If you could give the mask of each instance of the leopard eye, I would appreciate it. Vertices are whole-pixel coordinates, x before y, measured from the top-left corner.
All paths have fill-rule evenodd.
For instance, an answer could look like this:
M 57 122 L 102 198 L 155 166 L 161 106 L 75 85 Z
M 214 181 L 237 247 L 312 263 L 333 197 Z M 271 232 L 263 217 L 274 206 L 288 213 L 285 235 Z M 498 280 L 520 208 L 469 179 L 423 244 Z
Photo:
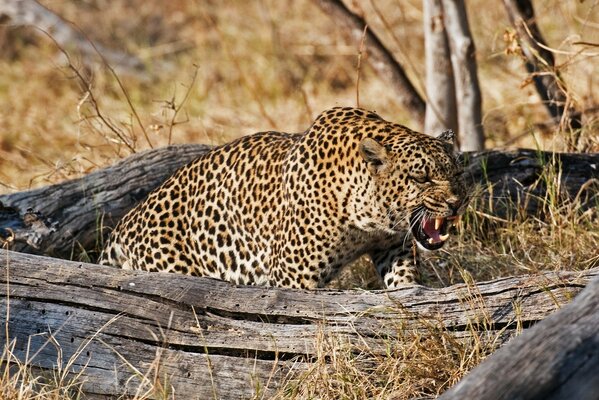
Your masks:
M 427 175 L 412 175 L 409 177 L 418 183 L 423 184 L 431 182 L 430 177 Z

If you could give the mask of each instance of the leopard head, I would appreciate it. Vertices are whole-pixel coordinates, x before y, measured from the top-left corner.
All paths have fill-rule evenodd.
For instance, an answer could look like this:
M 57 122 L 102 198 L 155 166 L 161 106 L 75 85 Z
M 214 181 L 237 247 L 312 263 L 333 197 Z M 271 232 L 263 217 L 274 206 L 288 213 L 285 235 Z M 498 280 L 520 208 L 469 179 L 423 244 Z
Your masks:
M 408 229 L 423 249 L 434 250 L 441 248 L 449 237 L 450 228 L 458 222 L 466 207 L 469 199 L 469 192 L 465 183 L 463 167 L 454 152 L 454 135 L 452 131 L 444 132 L 436 138 L 426 135 L 409 131 L 403 131 L 381 138 L 364 138 L 360 143 L 360 151 L 373 181 L 375 194 L 378 204 L 380 222 L 388 232 L 405 233 Z

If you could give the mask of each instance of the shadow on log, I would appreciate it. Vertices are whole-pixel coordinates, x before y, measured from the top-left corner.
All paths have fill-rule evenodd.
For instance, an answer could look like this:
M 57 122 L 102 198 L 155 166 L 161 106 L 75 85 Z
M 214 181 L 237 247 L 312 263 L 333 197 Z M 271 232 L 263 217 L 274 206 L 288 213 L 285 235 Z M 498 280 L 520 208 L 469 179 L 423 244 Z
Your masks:
M 15 240 L 10 247 L 16 251 L 54 256 L 67 259 L 75 259 L 82 253 L 86 253 L 89 259 L 93 261 L 111 227 L 152 190 L 162 183 L 179 168 L 209 150 L 209 145 L 179 145 L 148 151 L 134 155 L 113 166 L 99 170 L 81 178 L 34 190 L 0 196 L 0 238 L 10 236 L 4 229 L 12 228 Z M 578 197 L 583 203 L 594 207 L 599 200 L 599 154 L 580 154 L 552 153 L 531 150 L 491 151 L 462 154 L 471 185 L 480 185 L 482 189 L 480 204 L 484 211 L 505 219 L 515 208 L 520 212 L 533 214 L 541 209 L 548 189 L 558 191 L 557 195 L 572 198 Z M 27 212 L 35 213 L 45 224 L 27 225 L 24 221 Z M 27 238 L 36 238 L 33 243 Z
M 595 278 L 573 302 L 527 331 L 493 354 L 454 387 L 442 395 L 439 399 L 446 400 L 476 399 L 485 400 L 538 399 L 553 400 L 566 399 L 589 400 L 597 399 L 599 391 L 599 306 L 599 279 Z
M 398 328 L 418 328 L 423 321 L 441 321 L 457 338 L 471 335 L 473 329 L 502 331 L 508 337 L 518 327 L 531 326 L 571 300 L 591 278 L 599 275 L 599 268 L 581 272 L 560 272 L 501 279 L 472 286 L 460 285 L 439 289 L 412 286 L 392 291 L 307 291 L 233 285 L 222 281 L 178 275 L 129 271 L 0 250 L 0 281 L 4 289 L 0 296 L 0 311 L 9 317 L 7 326 L 0 330 L 0 341 L 15 340 L 13 353 L 23 361 L 26 357 L 45 370 L 70 363 L 72 373 L 80 373 L 84 391 L 91 396 L 116 396 L 135 393 L 158 380 L 165 388 L 186 399 L 268 397 L 283 381 L 305 370 L 311 357 L 315 355 L 318 335 L 330 335 L 342 341 L 365 344 L 374 352 L 387 355 L 389 339 L 398 335 Z M 548 342 L 543 352 L 559 353 L 563 347 Z M 586 348 L 590 342 L 571 342 L 567 348 Z M 370 367 L 360 358 L 356 358 L 356 367 L 366 370 Z M 551 321 L 555 327 L 560 323 L 560 319 Z M 568 336 L 561 335 L 561 340 L 569 341 Z

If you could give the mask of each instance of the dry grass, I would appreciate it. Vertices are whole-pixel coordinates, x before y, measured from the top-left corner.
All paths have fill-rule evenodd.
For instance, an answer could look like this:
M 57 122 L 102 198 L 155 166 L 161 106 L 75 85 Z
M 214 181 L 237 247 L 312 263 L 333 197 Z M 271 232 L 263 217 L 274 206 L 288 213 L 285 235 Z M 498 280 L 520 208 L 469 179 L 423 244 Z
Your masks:
M 51 40 L 30 29 L 0 26 L 0 192 L 23 190 L 80 176 L 139 150 L 171 143 L 196 142 L 218 144 L 261 130 L 303 131 L 318 112 L 332 105 L 355 105 L 359 43 L 348 41 L 339 25 L 332 22 L 309 1 L 218 2 L 95 0 L 76 2 L 61 0 L 44 3 L 81 27 L 90 37 L 108 47 L 124 49 L 143 58 L 146 66 L 145 76 L 121 75 L 122 88 L 107 67 L 80 68 L 83 62 L 69 50 L 74 67 L 85 74 L 80 80 Z M 472 205 L 457 237 L 445 251 L 431 254 L 427 261 L 426 281 L 430 286 L 444 286 L 470 279 L 477 281 L 544 270 L 581 269 L 598 266 L 599 230 L 597 207 L 581 211 L 579 201 L 563 198 L 558 187 L 559 168 L 547 169 L 542 181 L 551 189 L 541 201 L 541 213 L 533 217 L 517 213 L 498 220 L 481 204 Z M 441 322 L 422 321 L 420 327 L 395 326 L 397 337 L 389 340 L 387 353 L 348 344 L 323 332 L 318 343 L 319 352 L 308 372 L 289 382 L 276 396 L 281 399 L 314 398 L 406 398 L 435 395 L 444 391 L 497 347 L 500 332 L 489 331 L 482 335 L 474 328 L 468 338 L 457 340 L 444 329 Z M 532 84 L 528 81 L 520 58 L 505 50 L 513 44 L 503 7 L 479 0 L 467 3 L 476 44 L 484 102 L 484 120 L 488 147 L 535 147 L 548 150 L 564 151 L 571 137 L 541 124 L 549 120 Z M 599 43 L 599 23 L 593 13 L 599 6 L 598 1 L 564 2 L 553 0 L 535 4 L 541 30 L 555 53 L 560 74 L 568 86 L 570 99 L 582 110 L 598 105 L 597 48 L 579 43 Z M 369 23 L 395 53 L 420 91 L 424 82 L 420 0 L 398 1 L 392 4 L 372 0 L 359 3 Z M 16 356 L 13 343 L 7 340 L 1 359 L 0 399 L 79 399 L 80 387 L 77 377 L 60 370 L 53 375 L 42 375 Z M 377 110 L 384 118 L 414 126 L 385 83 L 375 76 L 365 62 L 367 56 L 361 56 L 359 99 L 363 107 Z M 361 261 L 348 269 L 351 273 L 339 282 L 342 287 L 381 287 L 371 265 Z M 578 150 L 599 151 L 599 119 L 590 112 L 578 139 Z M 138 398 L 169 398 L 148 380 Z M 369 371 L 357 370 L 357 363 L 372 365 Z
M 399 323 L 394 326 L 395 337 L 385 339 L 386 351 L 366 345 L 345 342 L 334 335 L 321 332 L 317 340 L 318 352 L 307 370 L 288 380 L 273 398 L 281 400 L 288 399 L 409 399 L 439 395 L 454 384 L 471 369 L 477 365 L 496 349 L 504 339 L 501 332 L 487 331 L 471 328 L 465 338 L 458 338 L 447 330 L 441 320 L 433 321 L 420 319 L 416 326 L 405 326 Z
M 199 142 L 219 144 L 249 133 L 270 129 L 304 131 L 316 113 L 332 105 L 355 105 L 356 64 L 360 45 L 347 40 L 344 32 L 308 0 L 288 4 L 269 0 L 247 3 L 206 2 L 201 5 L 180 0 L 167 3 L 117 0 L 76 3 L 59 0 L 47 4 L 78 25 L 92 38 L 107 47 L 127 50 L 143 59 L 147 68 L 144 79 L 134 75 L 122 75 L 122 82 L 141 121 L 141 128 L 116 81 L 107 68 L 95 67 L 88 71 L 92 77 L 92 87 L 102 112 L 131 139 L 134 151 L 170 142 Z M 0 27 L 0 127 L 0 191 L 20 190 L 75 177 L 112 162 L 131 152 L 111 130 L 91 117 L 95 114 L 77 79 L 64 64 L 57 47 L 50 40 L 32 29 Z M 469 4 L 484 98 L 484 121 L 490 147 L 540 144 L 543 148 L 559 150 L 563 143 L 562 136 L 536 125 L 548 119 L 518 56 L 506 54 L 505 30 L 509 28 L 503 7 L 478 1 Z M 596 62 L 589 54 L 596 50 L 579 42 L 598 43 L 598 29 L 591 13 L 597 2 L 569 2 L 549 1 L 538 7 L 539 22 L 550 45 L 555 49 L 559 68 L 572 98 L 581 110 L 596 105 L 597 80 L 593 80 Z M 372 28 L 376 30 L 403 63 L 416 86 L 422 88 L 422 41 L 420 0 L 384 5 L 374 0 L 360 3 Z M 361 106 L 379 111 L 386 118 L 414 126 L 386 84 L 368 68 L 363 59 L 360 89 Z M 198 65 L 197 78 L 172 132 L 169 125 L 172 115 L 172 100 L 180 105 Z M 596 128 L 580 140 L 589 148 L 597 148 Z

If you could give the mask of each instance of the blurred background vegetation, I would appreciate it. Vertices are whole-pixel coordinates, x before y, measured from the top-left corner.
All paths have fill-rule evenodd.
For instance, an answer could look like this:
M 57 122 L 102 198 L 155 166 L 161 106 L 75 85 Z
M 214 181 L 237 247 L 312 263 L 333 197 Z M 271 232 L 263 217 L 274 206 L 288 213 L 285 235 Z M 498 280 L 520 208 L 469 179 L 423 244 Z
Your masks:
M 311 0 L 284 2 L 272 0 L 238 1 L 47 0 L 39 2 L 72 23 L 96 44 L 142 59 L 142 70 L 116 69 L 122 88 L 109 69 L 99 63 L 89 65 L 74 49 L 64 48 L 71 58 L 71 68 L 54 41 L 33 27 L 14 27 L 5 17 L 0 25 L 0 194 L 74 178 L 109 164 L 133 152 L 174 143 L 220 144 L 240 136 L 264 130 L 304 131 L 319 112 L 334 105 L 356 105 L 359 43 L 349 38 L 344 28 L 322 12 Z M 487 147 L 538 147 L 550 150 L 565 150 L 562 135 L 548 124 L 549 118 L 524 67 L 522 58 L 514 48 L 513 32 L 502 3 L 474 0 L 467 2 L 470 23 L 476 45 L 479 76 L 483 97 L 483 118 Z M 599 151 L 597 112 L 599 85 L 599 1 L 536 1 L 537 22 L 555 55 L 557 66 L 578 109 L 586 111 L 579 151 Z M 421 0 L 365 0 L 345 3 L 361 15 L 395 55 L 420 93 L 424 93 L 423 18 Z M 367 48 L 360 67 L 360 106 L 377 111 L 383 118 L 421 129 L 398 102 L 388 84 L 367 66 Z M 74 69 L 85 75 L 98 106 L 96 111 Z M 129 147 L 97 115 L 97 110 L 129 142 Z

